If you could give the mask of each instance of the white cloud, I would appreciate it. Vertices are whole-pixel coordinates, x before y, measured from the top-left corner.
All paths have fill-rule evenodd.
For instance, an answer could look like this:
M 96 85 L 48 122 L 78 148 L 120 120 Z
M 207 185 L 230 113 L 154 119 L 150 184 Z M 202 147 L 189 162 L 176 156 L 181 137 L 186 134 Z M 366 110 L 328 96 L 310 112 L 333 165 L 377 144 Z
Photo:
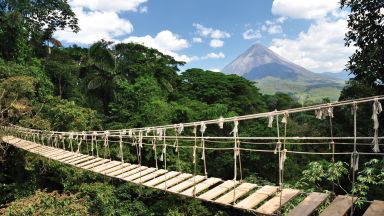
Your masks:
M 259 30 L 250 29 L 246 30 L 243 34 L 243 38 L 246 40 L 257 40 L 261 38 L 262 36 Z
M 315 72 L 323 72 L 327 71 L 334 72 L 343 70 L 349 56 L 354 52 L 355 48 L 351 47 L 344 47 L 344 36 L 347 31 L 347 21 L 344 19 L 340 19 L 332 21 L 324 19 L 320 19 L 310 25 L 309 29 L 305 32 L 300 32 L 297 38 L 293 39 L 273 39 L 270 48 L 271 49 L 281 55 L 293 62 Z
M 112 0 L 114 1 L 106 0 L 70 0 L 69 3 L 73 8 L 79 7 L 86 8 L 92 11 L 111 11 L 115 12 L 128 11 L 132 11 L 136 12 L 140 10 L 140 5 L 146 2 L 148 0 Z
M 186 48 L 189 47 L 187 40 L 181 38 L 170 31 L 169 30 L 165 30 L 160 32 L 154 37 L 147 35 L 142 37 L 132 36 L 122 41 L 127 43 L 130 42 L 141 44 L 142 44 L 148 47 L 154 48 L 167 55 L 169 55 L 177 59 L 175 60 L 188 62 L 193 61 L 198 59 L 199 58 L 194 56 L 192 57 L 186 55 L 182 55 L 175 52 Z
M 211 40 L 209 45 L 214 48 L 222 47 L 224 44 L 225 43 L 221 40 L 217 39 L 213 39 Z
M 139 7 L 139 8 L 138 12 L 141 13 L 147 13 L 148 11 L 148 7 L 146 6 L 142 6 L 144 7 Z
M 272 35 L 273 34 L 279 34 L 283 32 L 281 25 L 282 24 L 284 23 L 287 18 L 288 17 L 280 17 L 274 20 L 266 20 L 262 26 L 261 29 L 261 31 L 266 32 Z
M 202 38 L 198 37 L 195 37 L 192 39 L 194 43 L 202 43 L 203 42 Z
M 333 12 L 339 8 L 339 1 L 335 0 L 319 0 L 315 1 L 311 0 L 274 0 L 272 6 L 272 13 L 276 15 L 285 16 L 293 18 L 316 19 L 323 18 L 329 13 Z
M 223 52 L 216 53 L 213 52 L 209 53 L 206 55 L 200 58 L 203 59 L 216 59 L 225 58 L 225 56 Z
M 72 32 L 63 30 L 55 32 L 55 37 L 59 40 L 65 41 L 69 43 L 90 44 L 97 41 L 101 39 L 110 40 L 114 40 L 115 37 L 120 36 L 131 33 L 133 31 L 133 27 L 130 21 L 125 19 L 120 18 L 116 12 L 108 11 L 86 11 L 82 8 L 77 7 L 73 9 L 78 19 L 78 24 L 81 30 L 76 34 Z
M 218 39 L 229 38 L 232 36 L 229 33 L 218 29 L 214 29 L 212 28 L 206 27 L 200 24 L 195 23 L 192 25 L 196 28 L 198 35 L 200 35 L 202 37 L 209 37 L 214 39 Z
M 212 68 L 207 70 L 210 70 L 208 71 L 217 72 L 221 72 L 221 70 L 217 68 Z

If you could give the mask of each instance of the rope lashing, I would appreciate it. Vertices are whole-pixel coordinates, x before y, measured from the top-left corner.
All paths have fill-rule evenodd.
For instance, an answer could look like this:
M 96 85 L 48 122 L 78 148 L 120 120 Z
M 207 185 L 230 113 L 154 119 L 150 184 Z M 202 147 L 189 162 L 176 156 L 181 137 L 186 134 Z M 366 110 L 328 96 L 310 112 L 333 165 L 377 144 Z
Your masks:
M 162 128 L 158 128 L 157 130 L 158 138 L 159 140 L 163 140 L 164 134 L 163 134 L 164 132 Z M 164 161 L 164 155 L 166 151 L 166 147 L 165 142 L 163 142 L 163 146 L 160 158 L 159 160 L 162 161 Z
M 332 104 L 328 104 L 328 106 L 324 107 L 317 108 L 315 111 L 315 115 L 317 119 L 326 119 L 326 117 L 330 117 L 332 118 L 334 117 L 333 112 L 333 106 L 330 105 Z
M 374 101 L 373 106 L 373 113 L 371 119 L 373 120 L 374 124 L 373 128 L 374 130 L 374 138 L 372 142 L 374 144 L 373 151 L 376 153 L 380 152 L 378 138 L 378 130 L 379 126 L 378 115 L 383 111 L 382 106 L 377 97 Z
M 63 134 L 60 134 L 59 137 L 59 139 L 62 144 L 64 151 L 65 149 L 65 138 Z
M 357 108 L 357 103 L 355 103 L 352 105 L 352 109 L 351 109 L 353 117 L 353 126 L 354 142 L 354 146 L 353 144 L 354 149 L 353 153 L 351 154 L 351 158 L 352 178 L 352 195 L 351 202 L 352 206 L 351 208 L 350 215 L 353 216 L 354 214 L 354 195 L 355 185 L 356 171 L 358 170 L 359 156 L 358 152 L 357 151 L 357 112 L 358 106 Z
M 152 139 L 152 148 L 154 152 L 154 156 L 155 160 L 156 169 L 158 169 L 157 152 L 157 148 L 156 144 L 157 140 L 156 141 L 156 137 L 155 135 Z M 155 131 L 152 132 L 155 133 Z
M 203 160 L 204 164 L 204 174 L 207 179 L 207 170 L 206 163 L 205 146 L 204 133 L 207 127 L 206 126 L 204 122 L 201 122 L 200 126 L 201 138 L 201 143 L 202 153 L 201 160 Z
M 194 138 L 193 155 L 193 163 L 194 167 L 193 180 L 194 184 L 193 185 L 193 197 L 197 196 L 196 195 L 196 173 L 197 169 L 196 158 L 197 142 L 197 124 L 195 124 L 192 132 L 194 134 Z
M 237 171 L 237 157 L 241 156 L 240 155 L 240 150 L 238 145 L 239 145 L 237 138 L 238 136 L 238 127 L 239 123 L 238 120 L 235 120 L 234 123 L 234 127 L 230 134 L 233 134 L 234 140 L 234 170 L 233 187 L 233 201 L 235 205 L 236 196 L 236 192 L 235 187 L 236 189 Z
M 224 123 L 224 119 L 221 115 L 220 118 L 218 120 L 218 125 L 220 129 L 223 129 Z
M 273 127 L 273 123 L 275 112 L 276 110 L 273 112 L 268 113 L 268 127 L 271 128 Z
M 181 171 L 180 158 L 179 145 L 179 141 L 178 136 L 181 135 L 181 134 L 184 130 L 184 126 L 181 122 L 180 124 L 174 126 L 176 137 L 174 145 L 175 151 L 176 153 L 177 151 L 177 166 L 179 171 Z
M 121 162 L 124 163 L 124 159 L 123 148 L 123 131 L 120 131 L 119 138 L 119 151 L 120 149 L 119 155 L 121 159 Z
M 68 137 L 69 141 L 69 147 L 71 150 L 72 153 L 73 151 L 73 145 L 74 133 L 72 132 L 70 132 Z
M 95 131 L 93 131 L 91 137 L 91 147 L 92 157 L 94 154 L 94 148 L 95 144 L 96 146 L 97 158 L 98 156 L 98 150 L 96 136 L 97 136 L 97 132 Z
M 58 135 L 55 134 L 54 137 L 54 145 L 57 149 L 58 147 Z
M 108 131 L 105 131 L 103 136 L 104 142 L 104 156 L 106 159 L 107 155 L 109 155 L 109 159 L 111 160 L 110 156 L 109 145 L 109 139 L 110 131 L 106 130 Z
M 85 131 L 82 131 L 80 138 L 80 140 L 78 144 L 78 148 L 76 152 L 77 153 L 79 153 L 81 151 L 81 147 L 83 140 L 87 139 L 86 138 L 86 134 Z

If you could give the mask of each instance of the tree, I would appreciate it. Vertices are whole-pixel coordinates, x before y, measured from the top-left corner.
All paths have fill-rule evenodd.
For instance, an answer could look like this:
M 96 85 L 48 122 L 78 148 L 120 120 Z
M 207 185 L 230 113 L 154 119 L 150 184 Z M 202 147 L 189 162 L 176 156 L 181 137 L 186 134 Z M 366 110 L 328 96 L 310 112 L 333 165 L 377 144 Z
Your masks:
M 347 69 L 351 71 L 355 75 L 355 79 L 363 82 L 371 86 L 378 87 L 379 89 L 383 89 L 384 79 L 384 12 L 384 1 L 380 0 L 341 0 L 341 8 L 347 8 L 351 10 L 348 20 L 348 26 L 349 30 L 347 33 L 345 39 L 345 46 L 353 46 L 357 47 L 356 51 L 350 58 L 347 65 Z
M 27 39 L 32 46 L 34 54 L 38 56 L 44 56 L 47 52 L 45 43 L 51 40 L 53 34 L 56 30 L 68 28 L 76 33 L 80 30 L 77 24 L 78 21 L 67 0 L 36 0 L 38 1 L 30 0 L 0 0 L 0 18 L 5 19 L 9 16 L 16 17 L 18 22 L 17 23 L 16 28 L 2 28 L 5 26 L 1 25 L 0 34 L 6 37 L 10 37 L 9 41 L 13 38 L 16 29 L 16 36 L 21 34 L 24 36 L 24 40 Z M 17 48 L 23 44 L 16 44 Z M 2 43 L 2 46 L 8 46 L 8 45 Z M 14 55 L 12 59 L 18 59 Z M 26 36 L 24 31 L 29 32 Z M 22 22 L 19 22 L 21 18 Z M 18 42 L 21 39 L 17 39 Z

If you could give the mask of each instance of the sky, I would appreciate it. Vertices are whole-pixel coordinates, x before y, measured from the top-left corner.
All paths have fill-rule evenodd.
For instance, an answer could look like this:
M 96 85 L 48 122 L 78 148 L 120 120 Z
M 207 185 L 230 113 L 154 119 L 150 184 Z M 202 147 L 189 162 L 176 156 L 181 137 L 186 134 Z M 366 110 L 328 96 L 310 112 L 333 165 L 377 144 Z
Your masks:
M 76 34 L 67 30 L 61 30 L 55 33 L 55 37 L 66 45 L 75 44 L 86 47 L 101 39 L 118 42 L 132 42 L 155 48 L 164 53 L 187 63 L 180 70 L 191 68 L 200 68 L 208 70 L 219 71 L 254 44 L 259 43 L 269 48 L 285 58 L 314 72 L 339 72 L 343 70 L 350 56 L 354 51 L 354 47 L 344 47 L 344 36 L 347 31 L 347 25 L 348 11 L 340 9 L 338 0 L 197 0 L 68 0 L 70 6 L 76 14 L 81 31 Z

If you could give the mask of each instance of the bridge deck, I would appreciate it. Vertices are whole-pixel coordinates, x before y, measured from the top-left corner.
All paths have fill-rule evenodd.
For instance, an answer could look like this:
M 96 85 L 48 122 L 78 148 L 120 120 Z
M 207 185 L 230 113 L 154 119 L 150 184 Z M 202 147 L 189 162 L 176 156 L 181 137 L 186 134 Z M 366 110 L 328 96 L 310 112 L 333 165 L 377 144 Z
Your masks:
M 277 186 L 258 186 L 254 184 L 229 180 L 225 181 L 221 179 L 211 177 L 207 178 L 203 176 L 198 175 L 194 177 L 192 174 L 170 171 L 116 161 L 113 161 L 42 145 L 11 136 L 5 136 L 1 139 L 7 143 L 30 152 L 83 169 L 88 170 L 136 184 L 158 189 L 223 205 L 230 205 L 236 208 L 261 214 L 270 215 L 275 214 L 291 200 L 297 197 L 301 192 L 300 190 L 287 188 L 279 192 Z M 288 215 L 311 215 L 322 204 L 329 198 L 329 194 L 319 193 L 310 193 L 306 198 L 288 213 Z M 355 198 L 344 196 L 337 196 L 319 215 L 345 215 L 350 209 Z M 364 215 L 371 215 L 384 212 L 384 201 L 374 201 Z

